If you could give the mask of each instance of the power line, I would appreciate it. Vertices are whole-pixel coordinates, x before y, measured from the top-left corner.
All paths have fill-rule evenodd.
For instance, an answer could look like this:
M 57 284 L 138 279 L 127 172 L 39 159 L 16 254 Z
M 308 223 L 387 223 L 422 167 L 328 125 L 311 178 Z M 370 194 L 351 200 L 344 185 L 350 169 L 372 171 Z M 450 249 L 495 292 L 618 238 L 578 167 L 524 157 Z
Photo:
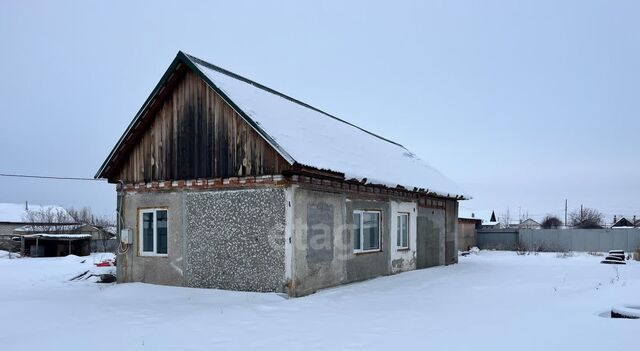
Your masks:
M 80 177 L 72 177 L 52 176 L 34 175 L 18 174 L 14 174 L 0 173 L 0 177 L 26 178 L 38 179 L 61 180 L 85 181 L 105 181 L 105 179 L 86 178 Z

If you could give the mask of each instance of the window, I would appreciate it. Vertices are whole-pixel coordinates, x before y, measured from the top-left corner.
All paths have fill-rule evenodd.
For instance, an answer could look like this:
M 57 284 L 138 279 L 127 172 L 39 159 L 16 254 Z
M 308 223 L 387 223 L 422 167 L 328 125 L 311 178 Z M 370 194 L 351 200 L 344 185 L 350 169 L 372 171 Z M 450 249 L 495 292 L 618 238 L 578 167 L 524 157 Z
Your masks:
M 140 254 L 144 256 L 165 255 L 168 253 L 167 237 L 168 233 L 167 218 L 167 210 L 161 209 L 147 209 L 140 211 L 140 234 L 139 236 L 141 245 Z
M 358 210 L 353 212 L 353 226 L 354 248 L 354 252 L 359 252 L 380 251 L 380 212 L 376 211 L 362 211 Z
M 399 213 L 397 217 L 397 249 L 409 249 L 409 213 Z

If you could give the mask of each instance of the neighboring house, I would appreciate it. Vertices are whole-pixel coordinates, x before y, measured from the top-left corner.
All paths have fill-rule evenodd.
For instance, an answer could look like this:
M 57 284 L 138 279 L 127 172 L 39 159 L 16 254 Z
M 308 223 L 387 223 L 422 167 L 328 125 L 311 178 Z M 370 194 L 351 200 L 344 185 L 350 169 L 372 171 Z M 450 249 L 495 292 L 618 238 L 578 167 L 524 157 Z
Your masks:
M 0 239 L 3 243 L 2 247 L 14 250 L 20 249 L 24 255 L 43 256 L 53 256 L 84 253 L 84 241 L 89 235 L 88 244 L 91 251 L 115 251 L 117 244 L 115 229 L 111 228 L 99 228 L 95 226 L 73 222 L 65 208 L 59 206 L 6 203 L 0 203 Z M 81 238 L 82 243 L 75 245 L 69 245 L 69 242 Z M 37 248 L 31 249 L 30 245 L 36 242 L 35 238 L 39 238 Z M 21 242 L 26 240 L 26 244 Z
M 477 229 L 481 228 L 482 224 L 482 220 L 472 217 L 468 218 L 458 217 L 457 240 L 457 245 L 458 251 L 467 251 L 471 248 L 477 246 Z
M 502 228 L 500 223 L 496 218 L 495 212 L 493 210 L 489 221 L 485 221 L 483 220 L 480 227 L 482 229 L 498 229 Z
M 119 222 L 125 234 L 117 260 L 118 281 L 255 291 L 285 292 L 292 296 L 301 296 L 323 288 L 414 269 L 457 262 L 456 237 L 458 200 L 467 198 L 454 183 L 402 146 L 260 84 L 180 52 L 95 176 L 117 184 Z
M 501 227 L 501 226 L 500 222 L 486 221 L 488 222 L 482 222 L 481 225 L 481 229 L 500 229 Z
M 65 209 L 59 206 L 41 205 L 33 205 L 26 202 L 24 203 L 0 203 L 0 239 L 8 240 L 15 235 L 14 231 L 19 228 L 32 223 L 31 221 L 33 216 L 30 216 L 30 213 L 50 213 L 52 218 L 59 218 L 58 214 L 67 215 L 67 213 Z
M 518 224 L 518 228 L 525 229 L 541 229 L 541 224 L 534 220 L 530 218 L 527 219 Z
M 614 221 L 611 227 L 614 228 L 631 228 L 635 227 L 635 222 L 634 224 L 635 219 L 635 217 L 633 222 L 629 220 L 624 217 L 620 217 L 620 219 L 617 218 L 617 216 L 614 216 Z
M 21 242 L 23 240 L 21 236 L 23 233 L 20 229 L 26 226 L 34 224 L 33 221 L 39 221 L 44 222 L 35 224 L 40 228 L 67 225 L 70 223 L 60 223 L 68 218 L 68 213 L 64 208 L 57 206 L 51 206 L 33 205 L 27 202 L 23 203 L 0 203 L 0 249 L 14 251 L 20 250 L 24 255 L 24 247 Z

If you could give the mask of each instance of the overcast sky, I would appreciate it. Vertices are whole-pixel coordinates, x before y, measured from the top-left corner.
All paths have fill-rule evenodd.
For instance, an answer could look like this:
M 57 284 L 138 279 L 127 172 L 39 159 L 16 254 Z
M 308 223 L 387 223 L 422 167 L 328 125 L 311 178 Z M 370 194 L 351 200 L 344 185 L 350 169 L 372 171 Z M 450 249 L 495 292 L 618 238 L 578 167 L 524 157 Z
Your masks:
M 64 2 L 20 0 L 0 3 L 0 172 L 82 177 L 92 177 L 176 54 L 182 50 L 274 88 L 398 142 L 460 184 L 475 199 L 460 204 L 463 211 L 527 213 L 537 219 L 547 213 L 562 213 L 566 197 L 572 210 L 582 204 L 600 209 L 607 214 L 640 215 L 640 111 L 639 107 L 640 57 L 640 1 L 418 1 L 412 2 L 330 1 L 250 2 L 232 1 L 184 3 L 93 1 Z M 0 177 L 0 202 L 24 202 L 91 207 L 103 215 L 115 212 L 115 187 L 106 183 L 12 179 Z

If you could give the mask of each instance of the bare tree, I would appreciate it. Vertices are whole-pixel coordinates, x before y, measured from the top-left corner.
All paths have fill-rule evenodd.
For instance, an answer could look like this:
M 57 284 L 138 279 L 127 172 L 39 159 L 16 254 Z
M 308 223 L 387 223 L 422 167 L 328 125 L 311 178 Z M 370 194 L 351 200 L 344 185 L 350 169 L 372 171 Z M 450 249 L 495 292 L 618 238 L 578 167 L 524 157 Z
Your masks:
M 80 223 L 92 225 L 98 227 L 106 227 L 115 226 L 115 222 L 113 219 L 106 216 L 97 216 L 93 214 L 91 208 L 86 206 L 79 209 L 76 209 L 72 207 L 66 210 L 69 215 L 75 222 Z
M 509 228 L 509 227 L 511 223 L 511 217 L 509 209 L 507 209 L 500 217 L 501 226 L 504 228 Z
M 571 225 L 574 227 L 584 229 L 597 229 L 602 228 L 602 223 L 604 216 L 601 212 L 596 209 L 590 208 L 582 208 L 573 211 L 569 214 L 570 218 Z
M 42 207 L 36 210 L 27 210 L 25 216 L 24 220 L 30 223 L 30 230 L 36 232 L 53 232 L 64 229 L 65 226 L 74 222 L 73 218 L 62 208 L 49 206 L 51 207 Z
M 112 233 L 109 231 L 116 226 L 115 220 L 106 216 L 97 216 L 93 214 L 91 208 L 86 206 L 79 209 L 69 208 L 66 210 L 76 223 L 87 224 L 97 228 L 100 232 L 99 236 L 100 243 L 104 252 L 109 251 L 109 242 L 112 238 Z
M 546 215 L 543 220 L 540 226 L 544 229 L 552 229 L 561 227 L 563 223 L 562 222 L 557 216 L 553 215 Z

